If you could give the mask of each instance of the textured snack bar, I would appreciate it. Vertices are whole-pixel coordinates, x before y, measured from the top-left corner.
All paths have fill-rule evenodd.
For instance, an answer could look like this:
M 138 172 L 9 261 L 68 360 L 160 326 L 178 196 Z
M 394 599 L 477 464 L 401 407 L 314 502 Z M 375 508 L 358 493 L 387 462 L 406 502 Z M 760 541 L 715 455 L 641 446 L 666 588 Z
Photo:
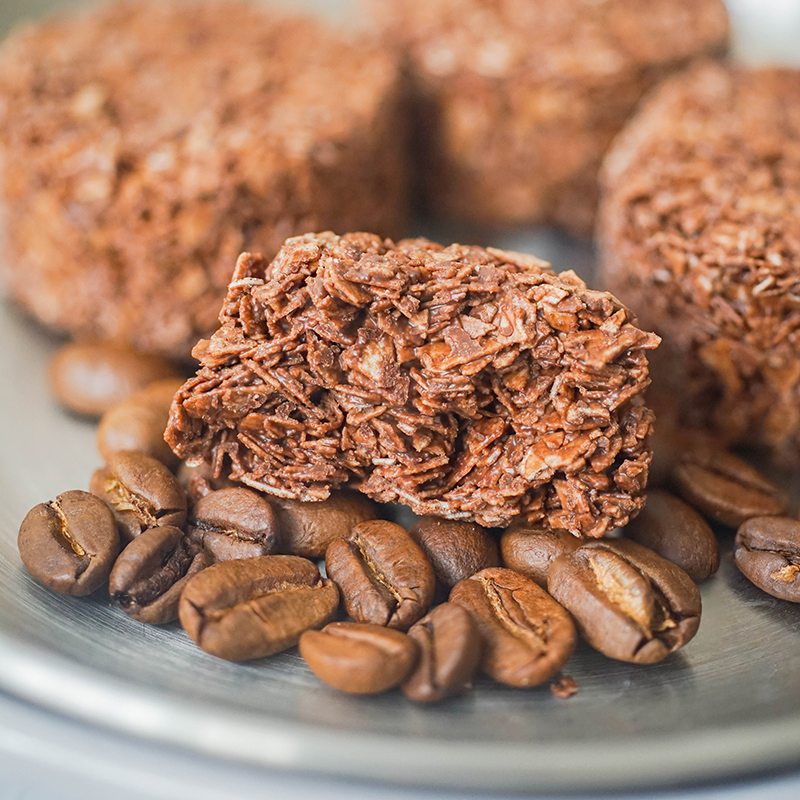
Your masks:
M 245 248 L 273 255 L 287 236 L 321 228 L 363 228 L 396 236 L 406 212 L 406 152 L 398 58 L 393 51 L 360 36 L 353 43 L 321 23 L 243 2 L 151 2 L 112 2 L 73 16 L 62 16 L 20 29 L 0 47 L 0 186 L 4 216 L 5 271 L 10 295 L 42 323 L 80 337 L 92 336 L 127 343 L 139 350 L 186 358 L 198 337 L 212 332 L 234 259 Z
M 182 458 L 210 463 L 215 471 L 273 495 L 313 501 L 326 498 L 331 490 L 346 484 L 381 502 L 402 502 L 419 513 L 501 527 L 520 514 L 553 527 L 595 537 L 625 522 L 641 508 L 651 454 L 645 443 L 652 416 L 640 396 L 649 382 L 646 353 L 657 346 L 658 338 L 637 328 L 629 311 L 610 294 L 589 290 L 571 271 L 555 275 L 544 263 L 528 255 L 457 245 L 446 248 L 422 239 L 395 243 L 370 235 L 322 233 L 289 239 L 271 265 L 258 255 L 241 255 L 221 315 L 221 329 L 193 350 L 202 366 L 175 397 L 165 438 Z

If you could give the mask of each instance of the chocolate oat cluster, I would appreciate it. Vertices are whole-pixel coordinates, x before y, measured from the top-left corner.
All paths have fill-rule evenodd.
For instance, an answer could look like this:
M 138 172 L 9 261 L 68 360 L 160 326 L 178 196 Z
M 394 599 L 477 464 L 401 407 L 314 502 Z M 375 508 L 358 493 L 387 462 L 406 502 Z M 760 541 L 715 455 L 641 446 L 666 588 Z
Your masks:
M 420 172 L 433 213 L 444 213 L 473 223 L 506 226 L 538 222 L 561 225 L 584 236 L 591 233 L 598 193 L 597 175 L 602 157 L 642 96 L 662 78 L 686 66 L 692 58 L 725 52 L 729 25 L 723 0 L 436 0 L 371 0 L 389 42 L 405 47 L 420 132 L 418 138 L 424 161 Z
M 211 334 L 236 256 L 247 248 L 274 255 L 287 236 L 321 228 L 366 229 L 395 236 L 406 214 L 406 155 L 399 66 L 396 55 L 361 36 L 354 42 L 322 23 L 241 2 L 171 2 L 122 0 L 19 29 L 0 48 L 0 193 L 5 226 L 5 271 L 10 295 L 41 322 L 77 337 L 112 339 L 140 350 L 186 359 L 198 337 Z
M 533 256 L 455 244 L 446 248 L 424 240 L 393 242 L 360 232 L 339 237 L 325 232 L 289 239 L 271 264 L 258 255 L 241 255 L 221 313 L 221 329 L 193 350 L 202 367 L 176 395 L 165 438 L 183 459 L 211 464 L 214 471 L 276 496 L 315 501 L 346 483 L 379 502 L 401 502 L 419 513 L 501 527 L 519 514 L 554 528 L 594 537 L 624 523 L 641 508 L 651 455 L 645 443 L 652 417 L 641 396 L 649 381 L 645 352 L 658 346 L 658 338 L 635 327 L 630 312 L 609 294 L 590 290 L 571 272 L 555 274 Z
M 663 84 L 623 133 L 606 161 L 599 236 L 602 274 L 609 288 L 634 308 L 645 326 L 665 337 L 654 366 L 654 376 L 681 401 L 683 413 L 695 423 L 712 426 L 726 440 L 766 446 L 783 459 L 795 462 L 800 456 L 800 115 L 800 72 L 786 70 L 752 71 L 705 64 Z

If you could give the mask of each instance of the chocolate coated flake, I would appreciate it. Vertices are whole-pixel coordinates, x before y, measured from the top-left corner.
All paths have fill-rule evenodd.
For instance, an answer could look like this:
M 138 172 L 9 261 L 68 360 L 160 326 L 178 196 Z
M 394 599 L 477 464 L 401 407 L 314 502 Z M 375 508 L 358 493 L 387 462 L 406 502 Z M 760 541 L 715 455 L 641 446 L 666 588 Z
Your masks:
M 258 255 L 241 255 L 221 313 L 221 329 L 193 350 L 202 367 L 175 397 L 166 439 L 182 458 L 210 462 L 216 471 L 273 495 L 311 501 L 325 499 L 331 490 L 346 483 L 380 502 L 403 502 L 416 512 L 500 527 L 522 512 L 531 520 L 593 537 L 627 521 L 641 506 L 651 455 L 644 442 L 652 418 L 640 395 L 649 381 L 645 351 L 657 346 L 658 338 L 633 326 L 630 312 L 609 294 L 590 290 L 571 272 L 556 275 L 533 256 L 458 245 L 444 247 L 421 239 L 393 243 L 362 232 L 338 237 L 327 233 L 290 238 L 271 265 Z

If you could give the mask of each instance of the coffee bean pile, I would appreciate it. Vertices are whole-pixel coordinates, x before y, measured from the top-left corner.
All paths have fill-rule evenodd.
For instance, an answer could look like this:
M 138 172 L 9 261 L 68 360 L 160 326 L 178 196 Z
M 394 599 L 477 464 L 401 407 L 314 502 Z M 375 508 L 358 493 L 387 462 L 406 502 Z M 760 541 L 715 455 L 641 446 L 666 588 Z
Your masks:
M 106 410 L 98 429 L 98 448 L 107 461 L 92 477 L 90 491 L 70 490 L 28 512 L 19 531 L 19 549 L 23 563 L 36 579 L 58 593 L 81 596 L 107 589 L 110 603 L 140 623 L 165 624 L 178 619 L 186 632 L 205 652 L 234 662 L 265 657 L 295 646 L 316 676 L 331 687 L 354 694 L 375 694 L 399 686 L 412 701 L 435 702 L 468 690 L 478 668 L 506 686 L 531 687 L 550 681 L 554 695 L 568 698 L 578 687 L 562 673 L 580 637 L 609 658 L 640 664 L 653 663 L 682 648 L 695 636 L 701 617 L 701 597 L 695 582 L 713 576 L 720 564 L 719 544 L 707 520 L 738 528 L 734 555 L 737 566 L 755 585 L 773 596 L 800 603 L 800 521 L 785 516 L 788 504 L 781 490 L 749 465 L 699 433 L 677 432 L 672 439 L 681 442 L 658 472 L 663 487 L 651 492 L 646 508 L 617 538 L 587 539 L 519 520 L 502 532 L 466 522 L 423 516 L 409 530 L 380 516 L 389 509 L 345 490 L 315 504 L 275 498 L 212 477 L 206 467 L 179 463 L 160 446 L 175 380 L 141 386 Z M 62 403 L 79 411 L 88 407 L 83 384 L 80 408 L 71 405 L 69 391 L 58 394 Z M 91 357 L 108 370 L 108 359 Z

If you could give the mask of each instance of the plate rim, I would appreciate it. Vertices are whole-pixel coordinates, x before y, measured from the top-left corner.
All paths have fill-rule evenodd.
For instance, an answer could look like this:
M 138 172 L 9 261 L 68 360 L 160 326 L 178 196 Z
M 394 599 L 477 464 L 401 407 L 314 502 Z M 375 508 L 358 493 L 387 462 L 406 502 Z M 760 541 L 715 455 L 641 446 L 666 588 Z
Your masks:
M 651 789 L 763 773 L 765 769 L 785 768 L 800 764 L 800 711 L 774 721 L 739 724 L 687 733 L 627 738 L 622 748 L 618 738 L 592 743 L 517 744 L 487 742 L 432 742 L 423 738 L 320 728 L 312 724 L 223 708 L 216 702 L 184 699 L 128 683 L 0 630 L 0 685 L 11 694 L 64 715 L 149 742 L 166 744 L 233 764 L 349 779 L 359 779 L 410 787 L 490 791 L 601 791 Z M 116 708 L 113 717 L 106 713 L 111 706 Z M 657 757 L 667 751 L 670 759 Z

